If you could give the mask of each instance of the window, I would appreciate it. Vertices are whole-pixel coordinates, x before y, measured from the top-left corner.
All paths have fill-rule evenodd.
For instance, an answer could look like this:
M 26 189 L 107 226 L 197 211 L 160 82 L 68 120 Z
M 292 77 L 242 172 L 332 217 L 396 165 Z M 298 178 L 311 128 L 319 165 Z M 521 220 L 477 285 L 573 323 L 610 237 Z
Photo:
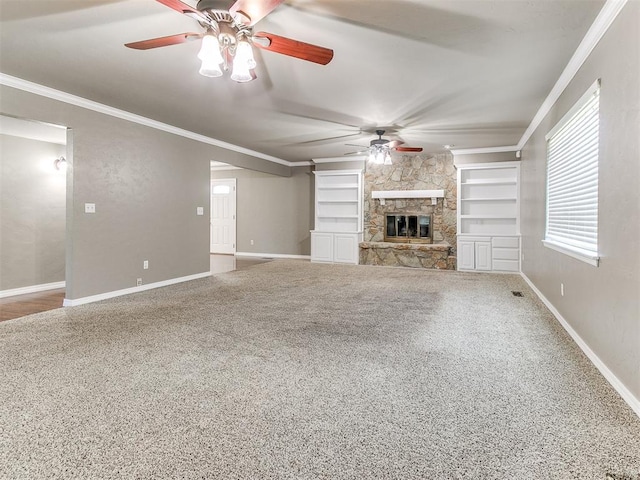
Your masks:
M 547 197 L 546 228 L 544 245 L 596 266 L 598 265 L 598 200 L 599 98 L 600 84 L 598 79 L 574 106 L 547 135 Z
M 231 187 L 228 185 L 214 185 L 212 193 L 215 194 L 229 194 L 231 191 Z

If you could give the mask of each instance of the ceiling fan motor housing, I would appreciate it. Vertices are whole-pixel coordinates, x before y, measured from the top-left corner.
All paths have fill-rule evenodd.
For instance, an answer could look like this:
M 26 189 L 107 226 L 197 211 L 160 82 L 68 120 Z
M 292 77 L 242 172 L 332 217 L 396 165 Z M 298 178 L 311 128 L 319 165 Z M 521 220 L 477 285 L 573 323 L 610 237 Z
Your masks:
M 385 132 L 385 130 L 376 130 L 376 134 L 380 137 L 376 139 L 370 141 L 370 146 L 374 146 L 379 145 L 381 146 L 386 144 L 389 143 L 389 139 L 382 139 L 382 136 Z

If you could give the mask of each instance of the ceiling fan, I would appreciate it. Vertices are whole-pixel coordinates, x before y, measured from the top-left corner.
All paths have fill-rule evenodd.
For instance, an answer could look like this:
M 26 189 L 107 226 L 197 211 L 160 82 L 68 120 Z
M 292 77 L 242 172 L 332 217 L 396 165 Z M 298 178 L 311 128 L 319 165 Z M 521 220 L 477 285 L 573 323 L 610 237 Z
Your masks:
M 129 48 L 144 50 L 178 44 L 197 39 L 202 39 L 202 45 L 198 57 L 202 62 L 199 74 L 210 77 L 219 77 L 232 66 L 231 79 L 241 83 L 248 82 L 256 78 L 254 71 L 256 64 L 253 55 L 252 46 L 323 65 L 329 64 L 333 57 L 333 50 L 265 32 L 253 33 L 253 26 L 285 0 L 238 0 L 230 6 L 230 0 L 199 0 L 195 9 L 179 0 L 155 0 L 162 4 L 196 20 L 206 32 L 202 33 L 190 32 L 124 44 Z
M 397 140 L 393 140 L 383 139 L 382 136 L 386 131 L 380 129 L 375 131 L 378 138 L 370 141 L 370 145 L 366 147 L 358 145 L 349 144 L 347 145 L 363 147 L 366 149 L 360 151 L 348 153 L 344 155 L 357 155 L 368 154 L 368 159 L 371 163 L 390 165 L 391 163 L 391 151 L 404 152 L 413 152 L 417 153 L 423 150 L 421 147 L 406 147 L 401 146 L 404 142 Z

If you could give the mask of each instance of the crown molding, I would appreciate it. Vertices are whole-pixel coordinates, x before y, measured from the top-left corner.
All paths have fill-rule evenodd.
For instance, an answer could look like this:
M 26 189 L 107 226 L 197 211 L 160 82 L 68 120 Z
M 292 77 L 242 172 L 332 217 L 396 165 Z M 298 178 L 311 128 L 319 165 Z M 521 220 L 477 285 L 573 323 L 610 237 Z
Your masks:
M 289 162 L 291 167 L 293 168 L 298 167 L 312 166 L 314 163 L 311 161 L 302 161 L 298 162 Z
M 220 147 L 229 150 L 259 158 L 268 161 L 289 167 L 302 166 L 302 162 L 291 162 L 242 147 L 180 128 L 139 115 L 119 109 L 65 92 L 48 87 L 0 72 L 0 85 L 3 85 L 90 110 L 177 135 L 203 143 Z
M 353 156 L 345 158 L 344 156 L 338 157 L 332 157 L 318 158 L 312 159 L 312 162 L 316 164 L 327 163 L 349 162 L 366 160 L 368 156 L 364 155 L 356 155 L 358 156 Z
M 607 31 L 615 19 L 627 2 L 627 0 L 608 0 L 605 4 L 591 26 L 549 94 L 534 117 L 529 126 L 524 133 L 518 144 L 517 149 L 521 150 L 534 132 L 538 127 L 574 77 L 598 43 Z
M 493 153 L 514 152 L 520 149 L 518 146 L 499 146 L 495 147 L 483 147 L 479 148 L 459 149 L 453 149 L 449 151 L 454 155 L 478 154 L 489 153 Z

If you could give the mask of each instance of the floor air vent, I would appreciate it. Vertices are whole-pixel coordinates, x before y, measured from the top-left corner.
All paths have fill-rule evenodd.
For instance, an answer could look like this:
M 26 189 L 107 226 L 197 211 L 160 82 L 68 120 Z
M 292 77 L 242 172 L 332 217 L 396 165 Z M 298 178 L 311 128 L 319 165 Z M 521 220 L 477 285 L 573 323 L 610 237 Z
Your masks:
M 522 292 L 518 291 L 512 291 L 513 296 L 519 297 L 523 297 L 523 296 Z
M 608 480 L 640 480 L 640 473 L 637 477 L 631 476 L 624 474 L 621 475 L 612 473 L 606 473 L 605 479 Z

